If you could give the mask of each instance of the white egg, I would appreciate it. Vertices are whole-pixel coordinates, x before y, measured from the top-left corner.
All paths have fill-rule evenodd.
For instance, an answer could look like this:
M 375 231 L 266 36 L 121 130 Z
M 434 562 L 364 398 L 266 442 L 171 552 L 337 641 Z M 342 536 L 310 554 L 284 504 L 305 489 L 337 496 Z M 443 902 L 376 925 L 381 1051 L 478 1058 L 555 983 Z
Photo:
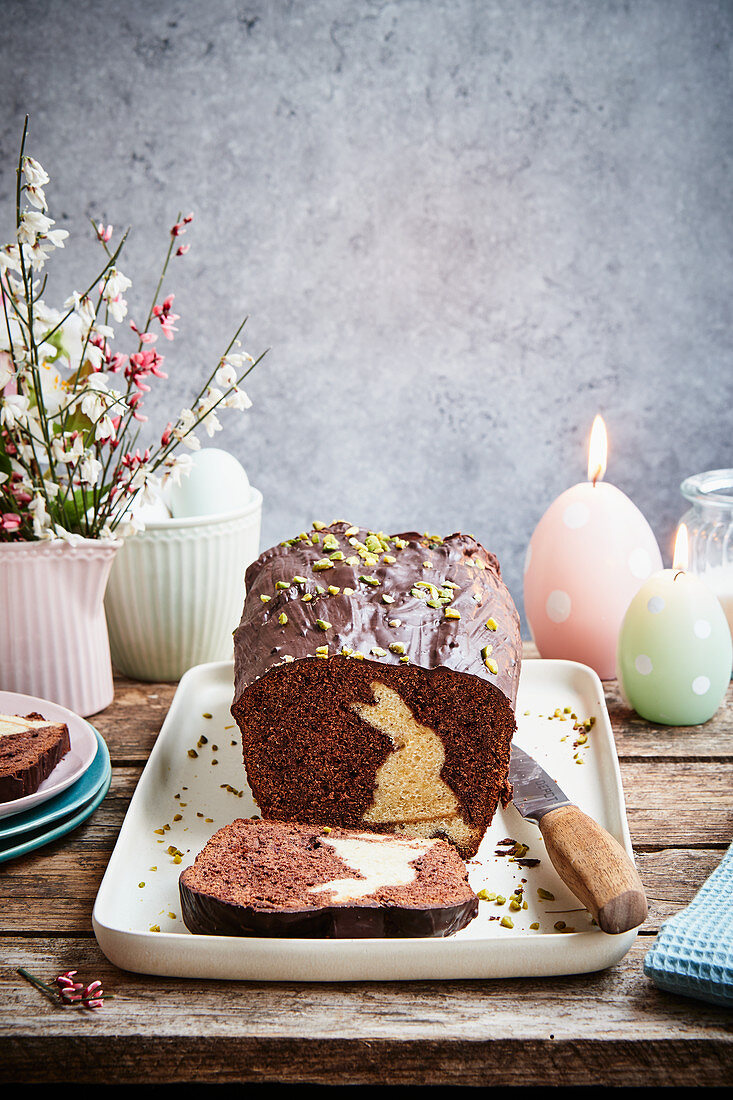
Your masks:
M 152 523 L 157 521 L 170 519 L 171 513 L 168 507 L 162 497 L 156 497 L 154 500 L 143 502 L 142 499 L 136 499 L 131 506 L 130 513 L 135 519 L 140 521 L 144 524 Z
M 171 484 L 165 494 L 173 518 L 184 518 L 238 512 L 247 507 L 251 499 L 251 489 L 247 474 L 240 462 L 231 453 L 215 448 L 204 448 L 191 454 L 193 464 L 190 473 L 182 477 L 178 485 Z

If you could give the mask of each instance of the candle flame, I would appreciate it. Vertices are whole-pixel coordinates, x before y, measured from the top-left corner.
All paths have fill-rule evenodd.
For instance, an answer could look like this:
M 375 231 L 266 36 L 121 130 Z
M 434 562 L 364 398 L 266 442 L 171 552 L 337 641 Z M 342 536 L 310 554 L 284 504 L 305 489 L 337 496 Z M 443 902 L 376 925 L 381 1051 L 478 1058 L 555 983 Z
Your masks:
M 686 525 L 683 522 L 679 527 L 676 535 L 673 558 L 673 569 L 677 572 L 682 571 L 686 571 L 688 567 L 689 555 L 688 533 Z
M 606 470 L 608 445 L 606 426 L 602 416 L 596 415 L 592 427 L 589 446 L 588 465 L 588 479 L 595 485 L 598 480 L 602 480 Z

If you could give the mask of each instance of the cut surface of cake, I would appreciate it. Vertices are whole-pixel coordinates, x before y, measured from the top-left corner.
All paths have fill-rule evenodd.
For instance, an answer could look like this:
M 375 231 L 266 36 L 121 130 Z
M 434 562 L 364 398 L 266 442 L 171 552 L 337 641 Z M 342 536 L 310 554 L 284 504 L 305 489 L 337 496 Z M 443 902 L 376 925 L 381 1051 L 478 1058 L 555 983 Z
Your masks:
M 469 535 L 455 534 L 443 539 L 410 532 L 390 537 L 342 523 L 317 527 L 265 552 L 247 571 L 245 609 L 235 636 L 235 687 L 232 711 L 242 736 L 244 762 L 252 792 L 264 818 L 367 829 L 419 837 L 446 836 L 466 859 L 475 853 L 500 801 L 509 798 L 508 770 L 521 651 L 518 615 L 494 557 Z
M 215 833 L 190 868 L 186 868 L 178 879 L 184 924 L 197 934 L 349 938 L 386 937 L 437 937 L 450 935 L 466 926 L 478 912 L 478 899 L 468 883 L 466 868 L 455 849 L 444 841 L 388 836 L 360 831 L 268 821 L 257 819 L 239 819 Z
M 71 748 L 67 724 L 50 722 L 35 712 L 26 716 L 0 715 L 0 802 L 8 802 L 35 792 Z

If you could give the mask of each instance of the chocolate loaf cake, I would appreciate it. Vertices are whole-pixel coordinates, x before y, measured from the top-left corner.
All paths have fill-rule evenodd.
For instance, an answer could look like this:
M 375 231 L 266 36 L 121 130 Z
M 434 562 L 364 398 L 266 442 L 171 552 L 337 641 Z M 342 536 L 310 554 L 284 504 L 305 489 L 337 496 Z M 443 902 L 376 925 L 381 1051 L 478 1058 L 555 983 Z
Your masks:
M 70 749 L 69 728 L 63 723 L 51 723 L 35 712 L 26 716 L 0 715 L 0 802 L 8 802 L 35 792 Z
M 318 526 L 263 553 L 247 570 L 244 612 L 235 636 L 235 687 L 232 711 L 241 731 L 244 761 L 251 789 L 263 816 L 274 820 L 361 827 L 419 837 L 447 836 L 465 858 L 474 855 L 500 800 L 511 797 L 507 776 L 521 654 L 518 616 L 495 557 L 470 536 L 456 533 L 444 539 L 412 532 L 389 537 L 342 523 Z
M 443 937 L 466 926 L 478 912 L 478 900 L 468 883 L 466 868 L 453 847 L 441 840 L 409 839 L 363 832 L 240 818 L 217 832 L 179 879 L 182 917 L 190 931 L 200 934 L 347 938 L 384 937 Z

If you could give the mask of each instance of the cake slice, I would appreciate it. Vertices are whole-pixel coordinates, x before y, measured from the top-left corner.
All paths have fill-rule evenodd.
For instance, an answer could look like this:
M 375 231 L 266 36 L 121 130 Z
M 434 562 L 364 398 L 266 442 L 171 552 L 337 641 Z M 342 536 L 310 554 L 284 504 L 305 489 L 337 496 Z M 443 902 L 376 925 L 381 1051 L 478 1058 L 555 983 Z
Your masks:
M 179 882 L 183 921 L 192 933 L 242 936 L 357 938 L 380 937 L 444 937 L 466 926 L 476 915 L 479 901 L 468 883 L 466 867 L 452 846 L 441 840 L 411 839 L 351 830 L 274 822 L 257 819 L 239 819 L 215 833 L 192 865 L 182 872 Z
M 0 802 L 8 802 L 35 792 L 71 748 L 67 724 L 49 722 L 40 714 L 35 712 L 26 716 L 0 715 Z
M 265 552 L 246 570 L 246 602 L 235 638 L 235 676 L 233 712 L 241 733 L 245 768 L 254 798 L 265 818 L 451 839 L 464 859 L 475 854 L 498 805 L 511 797 L 508 772 L 521 653 L 519 619 L 495 557 L 469 535 L 456 534 L 443 538 L 411 532 L 390 536 L 341 523 L 317 526 Z

